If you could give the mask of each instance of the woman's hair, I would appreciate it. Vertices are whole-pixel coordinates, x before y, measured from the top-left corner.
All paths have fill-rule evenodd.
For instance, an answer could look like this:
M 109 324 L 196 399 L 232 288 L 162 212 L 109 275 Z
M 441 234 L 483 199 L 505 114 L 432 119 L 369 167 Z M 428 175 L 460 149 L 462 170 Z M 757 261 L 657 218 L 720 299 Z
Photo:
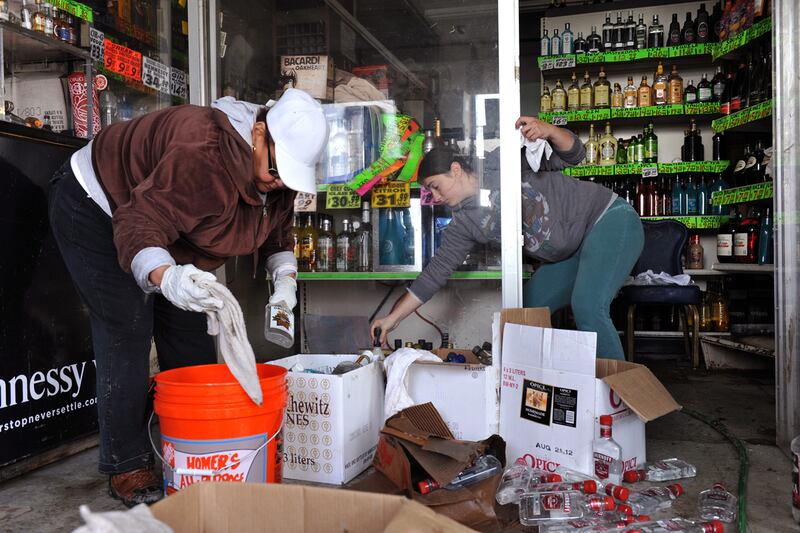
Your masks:
M 465 158 L 448 147 L 438 147 L 433 149 L 425 155 L 420 165 L 417 178 L 421 181 L 431 176 L 449 172 L 452 163 L 457 162 L 467 173 L 472 173 L 472 168 Z

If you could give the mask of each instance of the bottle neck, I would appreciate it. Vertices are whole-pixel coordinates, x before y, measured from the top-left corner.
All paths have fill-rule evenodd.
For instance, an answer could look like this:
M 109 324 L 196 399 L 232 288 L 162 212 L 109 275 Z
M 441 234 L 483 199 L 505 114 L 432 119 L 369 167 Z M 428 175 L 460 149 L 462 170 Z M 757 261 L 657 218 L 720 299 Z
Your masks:
M 601 426 L 600 434 L 601 438 L 608 438 L 608 439 L 612 438 L 612 430 L 611 426 Z

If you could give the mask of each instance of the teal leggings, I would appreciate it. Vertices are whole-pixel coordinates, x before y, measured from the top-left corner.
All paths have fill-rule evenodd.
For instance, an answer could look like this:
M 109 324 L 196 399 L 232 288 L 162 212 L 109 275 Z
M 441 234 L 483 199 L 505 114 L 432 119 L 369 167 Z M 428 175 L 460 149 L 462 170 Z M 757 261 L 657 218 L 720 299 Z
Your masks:
M 620 339 L 609 313 L 610 305 L 638 259 L 643 248 L 644 234 L 639 216 L 625 200 L 618 198 L 589 232 L 579 250 L 568 259 L 539 267 L 530 281 L 525 284 L 523 295 L 525 307 L 549 307 L 553 312 L 571 305 L 578 329 L 597 332 L 597 358 L 624 359 L 624 353 Z

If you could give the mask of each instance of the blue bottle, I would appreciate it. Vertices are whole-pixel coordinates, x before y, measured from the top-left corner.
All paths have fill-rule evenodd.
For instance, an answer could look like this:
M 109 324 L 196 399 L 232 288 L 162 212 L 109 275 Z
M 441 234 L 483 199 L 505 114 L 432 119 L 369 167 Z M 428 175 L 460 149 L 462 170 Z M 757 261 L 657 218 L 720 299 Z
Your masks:
M 686 214 L 684 207 L 686 196 L 686 191 L 679 177 L 675 177 L 674 184 L 672 190 L 672 216 L 681 216 Z
M 692 173 L 688 175 L 686 187 L 686 198 L 684 214 L 691 216 L 698 215 L 698 191 L 693 179 Z
M 541 47 L 540 56 L 545 57 L 551 55 L 550 49 L 550 39 L 548 35 L 548 29 L 544 29 L 544 34 L 541 38 Z
M 758 264 L 762 265 L 767 264 L 771 264 L 774 262 L 773 255 L 773 225 L 769 206 L 766 210 L 764 215 L 761 220 L 758 243 L 759 243 L 758 258 Z
M 402 224 L 402 221 L 393 207 L 382 210 L 386 212 L 385 219 L 385 224 L 382 224 L 383 231 L 380 235 L 380 263 L 383 265 L 400 265 L 405 264 L 404 240 L 405 236 Z
M 710 214 L 710 196 L 709 189 L 702 175 L 701 174 L 697 187 L 697 207 L 698 215 L 704 216 Z
M 565 28 L 561 35 L 562 47 L 561 53 L 565 54 L 571 54 L 575 53 L 574 48 L 574 35 L 570 27 L 570 23 L 565 23 Z
M 554 29 L 554 33 L 550 42 L 550 49 L 551 55 L 562 55 L 562 44 L 561 37 L 559 34 L 558 29 Z
M 719 174 L 715 180 L 709 185 L 708 193 L 709 197 L 709 202 L 713 193 L 721 191 L 729 188 L 728 184 L 723 178 L 723 174 Z M 711 214 L 714 215 L 719 216 L 723 214 L 723 206 L 719 205 L 714 205 L 716 206 L 711 206 Z
M 411 217 L 411 210 L 407 208 L 402 210 L 402 222 L 404 238 L 403 241 L 403 253 L 404 260 L 403 264 L 410 265 L 414 264 L 415 247 L 414 230 L 413 223 Z

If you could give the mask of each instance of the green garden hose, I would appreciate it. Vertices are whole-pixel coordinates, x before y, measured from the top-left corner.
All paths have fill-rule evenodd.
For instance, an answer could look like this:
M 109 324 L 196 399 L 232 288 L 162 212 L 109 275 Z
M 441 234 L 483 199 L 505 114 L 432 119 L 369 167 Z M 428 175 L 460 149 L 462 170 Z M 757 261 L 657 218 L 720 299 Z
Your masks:
M 738 519 L 737 524 L 739 533 L 747 533 L 747 527 L 746 502 L 747 494 L 747 482 L 749 467 L 749 462 L 747 450 L 741 441 L 733 434 L 729 430 L 721 421 L 710 418 L 703 414 L 693 410 L 684 408 L 682 412 L 706 424 L 726 438 L 737 450 L 739 458 L 738 499 Z

